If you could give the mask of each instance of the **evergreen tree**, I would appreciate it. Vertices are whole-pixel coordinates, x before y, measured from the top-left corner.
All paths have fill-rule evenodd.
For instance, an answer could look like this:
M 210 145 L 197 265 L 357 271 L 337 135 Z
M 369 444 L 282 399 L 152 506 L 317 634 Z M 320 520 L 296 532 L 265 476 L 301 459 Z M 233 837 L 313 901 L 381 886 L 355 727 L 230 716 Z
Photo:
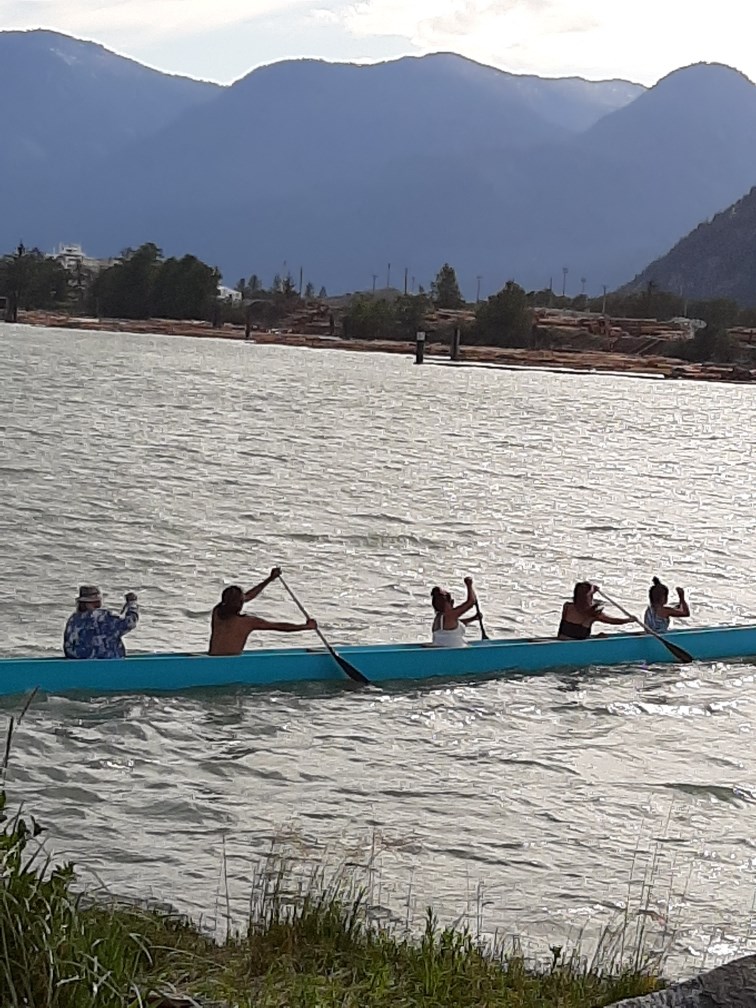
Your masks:
M 416 332 L 424 328 L 424 320 L 431 307 L 429 299 L 424 295 L 402 295 L 395 300 L 394 307 L 394 312 L 396 324 L 396 338 L 411 340 L 415 339 Z
M 260 279 L 256 274 L 252 274 L 249 279 L 248 286 L 247 284 L 248 293 L 250 296 L 262 291 L 262 285 Z
M 326 299 L 328 295 L 325 286 L 321 286 L 318 296 L 321 299 Z
M 305 299 L 312 300 L 315 296 L 315 291 L 314 286 L 311 281 L 306 284 L 304 295 Z
M 219 276 L 218 271 L 207 265 L 192 255 L 185 255 L 180 260 L 172 258 L 162 263 L 155 277 L 152 300 L 153 304 L 153 314 L 157 317 L 181 319 L 203 319 L 208 317 L 216 299 Z
M 476 320 L 473 336 L 477 342 L 493 345 L 516 347 L 524 347 L 530 344 L 532 324 L 532 313 L 529 306 L 527 293 L 514 281 L 508 281 L 503 289 L 480 304 L 476 312 Z
M 125 249 L 116 265 L 99 274 L 93 286 L 92 294 L 99 314 L 120 318 L 146 319 L 152 317 L 152 299 L 155 280 L 162 260 L 162 251 L 153 243 L 147 243 L 135 249 Z
M 282 293 L 283 289 L 283 284 L 282 279 L 279 273 L 276 273 L 273 279 L 271 290 L 274 294 L 277 293 Z
M 431 286 L 431 297 L 438 308 L 453 309 L 462 307 L 465 302 L 461 295 L 454 268 L 446 262 L 441 268 Z
M 392 339 L 399 340 L 414 339 L 416 332 L 423 327 L 423 323 L 430 306 L 429 298 L 423 296 L 401 295 L 394 300 L 363 295 L 354 299 L 349 306 L 344 319 L 345 328 L 351 338 L 374 339 Z
M 208 317 L 215 303 L 220 276 L 217 270 L 191 255 L 163 260 L 161 250 L 151 242 L 135 250 L 127 249 L 117 264 L 99 274 L 93 285 L 91 298 L 98 313 L 106 316 L 139 319 L 154 317 L 182 319 L 203 319 Z
M 23 309 L 28 310 L 50 308 L 66 302 L 70 294 L 69 284 L 73 284 L 73 278 L 61 264 L 50 258 L 36 248 L 29 250 L 20 243 L 15 252 L 0 259 L 0 294 L 7 299 L 6 317 L 7 321 L 16 321 L 18 310 Z

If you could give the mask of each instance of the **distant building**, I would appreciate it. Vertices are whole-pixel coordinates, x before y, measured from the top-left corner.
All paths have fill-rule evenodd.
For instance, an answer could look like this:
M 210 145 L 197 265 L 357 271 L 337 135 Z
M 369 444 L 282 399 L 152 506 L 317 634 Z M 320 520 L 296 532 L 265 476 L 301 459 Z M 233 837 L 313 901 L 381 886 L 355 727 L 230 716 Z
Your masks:
M 242 293 L 238 290 L 221 285 L 218 285 L 217 292 L 218 299 L 233 304 L 241 304 L 243 297 Z
M 48 257 L 53 259 L 61 265 L 70 273 L 74 275 L 82 271 L 97 273 L 112 266 L 116 261 L 115 259 L 98 259 L 87 256 L 80 245 L 72 244 L 62 244 Z

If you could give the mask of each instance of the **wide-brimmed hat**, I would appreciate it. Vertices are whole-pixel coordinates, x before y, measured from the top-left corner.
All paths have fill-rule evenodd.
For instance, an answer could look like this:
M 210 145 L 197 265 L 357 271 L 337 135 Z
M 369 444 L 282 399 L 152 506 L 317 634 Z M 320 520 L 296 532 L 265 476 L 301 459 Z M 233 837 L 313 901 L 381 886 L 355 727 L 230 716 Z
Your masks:
M 87 603 L 102 602 L 102 594 L 99 587 L 90 585 L 82 585 L 79 589 L 79 594 L 76 600 L 77 603 Z

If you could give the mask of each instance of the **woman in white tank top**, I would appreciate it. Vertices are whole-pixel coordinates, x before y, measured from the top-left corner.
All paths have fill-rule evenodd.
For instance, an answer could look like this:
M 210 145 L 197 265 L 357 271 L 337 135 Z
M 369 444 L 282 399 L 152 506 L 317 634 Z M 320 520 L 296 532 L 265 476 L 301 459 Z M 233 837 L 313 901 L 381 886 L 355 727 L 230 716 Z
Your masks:
M 465 634 L 465 625 L 477 621 L 477 615 L 466 619 L 462 619 L 463 614 L 471 609 L 477 603 L 473 587 L 473 581 L 472 577 L 466 577 L 464 581 L 467 589 L 467 595 L 464 603 L 456 606 L 450 592 L 438 587 L 433 588 L 431 594 L 431 601 L 436 614 L 434 618 L 432 629 L 432 642 L 434 646 L 443 647 L 466 647 Z

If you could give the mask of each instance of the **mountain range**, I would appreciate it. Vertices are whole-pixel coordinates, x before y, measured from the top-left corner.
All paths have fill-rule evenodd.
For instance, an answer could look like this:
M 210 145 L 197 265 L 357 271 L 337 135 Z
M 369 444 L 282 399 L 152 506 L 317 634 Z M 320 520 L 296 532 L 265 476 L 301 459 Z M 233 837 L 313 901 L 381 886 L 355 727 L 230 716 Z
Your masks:
M 80 242 L 90 255 L 107 256 L 150 240 L 172 255 L 190 251 L 221 268 L 227 283 L 256 272 L 266 282 L 286 268 L 334 291 L 364 288 L 391 263 L 395 281 L 405 268 L 426 286 L 444 260 L 453 263 L 468 294 L 482 274 L 482 292 L 496 290 L 512 276 L 527 287 L 561 286 L 563 266 L 573 294 L 584 276 L 589 292 L 625 282 L 701 221 L 736 200 L 756 182 L 756 87 L 736 69 L 703 63 L 676 71 L 648 90 L 632 82 L 542 78 L 508 74 L 447 53 L 366 66 L 296 59 L 263 67 L 227 87 L 161 74 L 92 44 L 47 31 L 0 33 L 0 89 L 5 142 L 0 150 L 0 247 Z

